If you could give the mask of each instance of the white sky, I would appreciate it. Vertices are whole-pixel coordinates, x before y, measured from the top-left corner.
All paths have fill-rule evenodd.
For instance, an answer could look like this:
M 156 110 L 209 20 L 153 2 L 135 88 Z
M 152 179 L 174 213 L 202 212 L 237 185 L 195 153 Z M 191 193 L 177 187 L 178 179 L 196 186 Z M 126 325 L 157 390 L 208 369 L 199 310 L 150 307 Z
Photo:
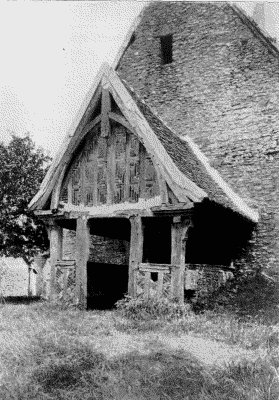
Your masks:
M 112 62 L 128 30 L 134 19 L 146 3 L 138 1 L 127 1 L 57 2 L 5 1 L 0 2 L 0 140 L 6 139 L 11 131 L 20 134 L 29 131 L 36 143 L 54 155 L 92 82 L 100 64 L 104 61 Z M 279 3 L 268 3 L 268 24 L 271 35 L 279 37 Z M 253 3 L 242 3 L 248 12 L 252 9 Z

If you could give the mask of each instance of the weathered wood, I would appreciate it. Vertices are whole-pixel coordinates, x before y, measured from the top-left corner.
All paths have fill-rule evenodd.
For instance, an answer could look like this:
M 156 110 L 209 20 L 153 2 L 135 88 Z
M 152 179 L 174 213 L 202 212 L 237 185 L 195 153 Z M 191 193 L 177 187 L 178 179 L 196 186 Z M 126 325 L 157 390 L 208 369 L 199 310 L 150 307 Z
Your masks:
M 94 120 L 90 122 L 83 128 L 82 132 L 82 136 L 85 137 L 100 121 L 101 123 L 101 115 L 98 115 Z
M 156 206 L 152 207 L 152 211 L 156 214 L 163 214 L 161 215 L 171 214 L 173 215 L 177 213 L 180 215 L 191 215 L 192 210 L 194 206 L 193 203 L 188 202 L 190 203 L 180 203 L 172 205 L 164 205 Z
M 87 264 L 89 257 L 90 235 L 90 230 L 88 224 L 88 219 L 84 216 L 80 216 L 82 217 L 77 218 L 76 233 L 76 295 L 77 303 L 83 308 L 87 308 Z
M 126 145 L 125 164 L 126 165 L 125 172 L 125 177 L 124 196 L 124 201 L 128 201 L 129 197 L 130 179 L 130 158 L 131 140 L 131 136 L 129 133 L 126 137 Z
M 58 266 L 63 268 L 67 268 L 75 265 L 76 263 L 76 261 L 74 260 L 58 260 L 56 264 Z
M 55 276 L 56 268 L 56 262 L 62 258 L 62 254 L 63 248 L 62 250 L 63 242 L 63 229 L 54 221 L 50 221 L 49 228 L 50 251 L 50 262 L 51 266 L 50 279 L 50 299 L 54 301 L 55 295 L 55 282 L 56 278 Z
M 171 269 L 171 268 L 175 268 L 178 266 L 176 265 L 166 264 L 148 263 L 140 263 L 139 268 L 142 271 L 157 272 L 161 272 L 170 273 Z
M 40 254 L 35 257 L 34 258 L 35 269 L 37 273 L 36 276 L 36 296 L 41 296 L 43 291 L 43 269 L 47 259 L 47 255 Z
M 186 244 L 187 234 L 188 230 L 191 225 L 191 218 L 186 218 L 182 219 L 176 222 L 176 218 L 175 216 L 171 228 L 171 264 L 177 265 L 180 268 L 173 269 L 171 278 L 172 296 L 180 302 L 184 302 L 184 276 L 185 266 Z
M 133 297 L 137 296 L 136 295 L 136 275 L 139 265 L 142 261 L 143 251 L 143 227 L 142 220 L 140 216 L 134 216 L 130 218 L 131 228 L 130 244 L 129 267 L 128 294 Z
M 110 132 L 110 128 L 109 113 L 111 110 L 111 106 L 110 97 L 108 89 L 104 88 L 102 90 L 102 98 L 101 125 L 101 137 L 105 137 L 109 136 Z
M 151 273 L 147 271 L 145 272 L 144 285 L 144 298 L 147 299 L 149 298 L 150 294 L 150 289 L 151 277 Z
M 64 165 L 62 169 L 61 173 L 55 186 L 52 193 L 51 200 L 51 204 L 50 208 L 52 209 L 56 209 L 58 208 L 59 200 L 61 189 L 62 184 L 64 176 L 66 169 L 66 165 Z
M 132 128 L 131 126 L 125 118 L 113 112 L 109 112 L 109 118 L 114 121 L 117 122 L 121 125 L 125 127 L 132 133 L 134 133 Z
M 158 272 L 157 290 L 157 298 L 159 299 L 162 295 L 163 289 L 163 285 L 164 273 L 162 272 Z
M 108 148 L 107 169 L 107 203 L 109 204 L 113 204 L 114 202 L 115 190 L 115 168 L 116 164 L 115 159 L 115 135 L 111 134 L 108 139 Z
M 177 167 L 158 138 L 155 134 L 135 103 L 130 94 L 121 81 L 112 70 L 108 77 L 106 77 L 108 86 L 115 100 L 124 116 L 129 122 L 136 133 L 141 139 L 152 159 L 155 166 L 160 168 L 162 175 L 168 184 L 180 201 L 187 201 L 189 197 L 194 201 L 200 201 L 207 196 L 206 192 L 200 188 L 183 174 Z

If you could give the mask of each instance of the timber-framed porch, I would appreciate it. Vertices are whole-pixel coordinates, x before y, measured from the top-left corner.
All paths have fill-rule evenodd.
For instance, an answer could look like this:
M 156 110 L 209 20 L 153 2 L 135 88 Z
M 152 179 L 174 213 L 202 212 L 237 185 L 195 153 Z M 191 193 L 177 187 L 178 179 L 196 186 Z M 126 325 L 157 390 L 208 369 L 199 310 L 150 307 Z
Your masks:
M 116 73 L 106 65 L 93 88 L 83 112 L 76 121 L 42 183 L 40 190 L 31 202 L 30 207 L 47 224 L 50 241 L 50 297 L 54 299 L 58 297 L 87 308 L 89 271 L 88 264 L 93 256 L 95 265 L 107 265 L 101 257 L 114 258 L 114 265 L 120 265 L 119 260 L 111 254 L 109 243 L 113 244 L 116 240 L 122 252 L 119 256 L 127 267 L 127 293 L 133 297 L 140 294 L 148 297 L 151 293 L 152 281 L 156 283 L 156 296 L 167 294 L 178 301 L 183 302 L 188 264 L 223 264 L 227 266 L 238 257 L 238 250 L 246 245 L 251 231 L 258 218 L 257 212 L 251 209 L 226 183 L 210 165 L 202 153 L 189 138 L 182 138 L 171 131 Z M 64 229 L 74 232 L 74 249 L 71 259 L 66 260 L 63 255 Z M 125 234 L 124 238 L 114 221 L 125 220 Z M 102 239 L 94 243 L 92 256 L 92 235 L 95 239 L 99 235 Z M 237 238 L 234 234 L 235 228 L 239 233 Z M 109 242 L 111 236 L 114 241 Z

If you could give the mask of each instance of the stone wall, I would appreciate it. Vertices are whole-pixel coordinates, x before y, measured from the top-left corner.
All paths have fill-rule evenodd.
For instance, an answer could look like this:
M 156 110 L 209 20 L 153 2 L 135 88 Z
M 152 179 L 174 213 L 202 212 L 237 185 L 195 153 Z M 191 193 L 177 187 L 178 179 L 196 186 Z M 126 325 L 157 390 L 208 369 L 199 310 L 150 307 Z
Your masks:
M 104 236 L 91 235 L 90 238 L 91 239 L 90 246 L 89 262 L 100 263 L 105 263 L 123 265 L 129 265 L 129 242 L 125 240 L 115 239 L 103 237 Z M 63 229 L 63 260 L 75 260 L 76 242 L 76 238 L 75 231 L 66 229 Z
M 271 52 L 259 34 L 252 31 L 231 6 L 224 3 L 153 2 L 146 10 L 141 22 L 135 32 L 135 39 L 126 51 L 119 63 L 118 72 L 173 130 L 182 135 L 190 135 L 209 159 L 211 163 L 231 186 L 249 205 L 258 209 L 261 217 L 251 245 L 249 260 L 253 266 L 264 266 L 276 271 L 279 257 L 279 197 L 278 180 L 279 156 L 279 56 Z M 173 62 L 164 66 L 161 61 L 160 44 L 160 35 L 173 34 Z

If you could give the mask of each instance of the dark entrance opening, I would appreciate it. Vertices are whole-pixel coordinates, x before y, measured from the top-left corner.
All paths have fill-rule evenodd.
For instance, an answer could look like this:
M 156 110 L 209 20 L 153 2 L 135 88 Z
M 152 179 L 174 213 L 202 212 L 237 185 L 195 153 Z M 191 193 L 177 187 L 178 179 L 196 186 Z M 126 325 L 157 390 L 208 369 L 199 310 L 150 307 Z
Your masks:
M 129 220 L 122 218 L 99 218 L 90 220 L 90 229 L 91 239 L 89 260 L 87 264 L 87 309 L 107 309 L 111 308 L 115 305 L 116 301 L 124 297 L 128 290 L 128 274 L 130 234 L 130 224 Z
M 108 309 L 113 308 L 116 302 L 124 296 L 128 289 L 128 266 L 126 265 L 95 263 L 89 262 L 87 268 L 88 294 L 87 307 L 90 309 Z

